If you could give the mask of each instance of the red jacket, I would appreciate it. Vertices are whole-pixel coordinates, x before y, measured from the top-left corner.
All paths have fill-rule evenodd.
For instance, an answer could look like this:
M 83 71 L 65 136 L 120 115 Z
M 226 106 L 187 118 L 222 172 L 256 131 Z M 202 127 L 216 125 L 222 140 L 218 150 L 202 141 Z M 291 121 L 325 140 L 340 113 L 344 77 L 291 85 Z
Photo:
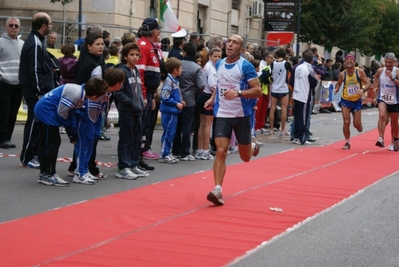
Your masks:
M 155 93 L 161 81 L 159 56 L 158 58 L 157 50 L 154 46 L 146 37 L 141 37 L 137 42 L 140 48 L 141 58 L 136 64 L 136 66 L 140 73 L 140 77 L 142 82 L 142 91 L 144 99 L 146 99 L 146 92 L 153 94 Z

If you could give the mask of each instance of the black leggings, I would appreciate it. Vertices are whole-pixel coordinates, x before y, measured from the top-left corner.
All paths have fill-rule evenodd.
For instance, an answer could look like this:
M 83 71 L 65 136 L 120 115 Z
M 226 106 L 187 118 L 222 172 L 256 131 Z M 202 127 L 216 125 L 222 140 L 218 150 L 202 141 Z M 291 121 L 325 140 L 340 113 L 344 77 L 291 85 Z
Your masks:
M 39 122 L 37 123 L 39 135 L 38 155 L 40 164 L 40 173 L 47 173 L 48 175 L 52 175 L 56 173 L 56 165 L 58 154 L 59 149 L 61 142 L 61 140 L 58 126 L 52 126 Z

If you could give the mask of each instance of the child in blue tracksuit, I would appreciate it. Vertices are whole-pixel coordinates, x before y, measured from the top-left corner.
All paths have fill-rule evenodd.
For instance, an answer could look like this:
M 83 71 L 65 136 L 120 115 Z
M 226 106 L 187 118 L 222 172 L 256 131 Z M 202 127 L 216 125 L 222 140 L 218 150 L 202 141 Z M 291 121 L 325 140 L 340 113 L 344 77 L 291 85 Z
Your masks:
M 181 93 L 179 87 L 179 83 L 176 77 L 180 76 L 182 72 L 182 65 L 181 61 L 175 58 L 169 58 L 165 64 L 165 68 L 168 74 L 161 91 L 161 101 L 160 105 L 161 117 L 161 121 L 164 131 L 161 138 L 161 155 L 159 161 L 165 163 L 176 163 L 178 160 L 174 158 L 171 154 L 171 150 L 173 142 L 176 132 L 176 127 L 177 123 L 178 115 L 184 107 L 185 103 L 182 99 Z
M 107 104 L 111 93 L 120 89 L 125 78 L 125 75 L 123 71 L 114 67 L 110 67 L 105 71 L 104 80 L 109 84 L 108 92 L 101 97 L 93 101 L 94 100 L 87 99 L 82 107 L 76 114 L 76 122 L 79 138 L 75 145 L 76 164 L 75 175 L 72 182 L 84 184 L 92 184 L 99 179 L 89 172 L 89 161 L 93 152 L 93 146 L 97 143 L 93 142 L 99 137 L 101 128 L 101 115 Z
M 56 173 L 56 165 L 58 152 L 61 142 L 59 127 L 64 126 L 72 143 L 76 143 L 78 139 L 78 135 L 76 129 L 76 119 L 75 114 L 78 109 L 81 108 L 86 99 L 94 101 L 103 96 L 106 92 L 108 88 L 108 84 L 102 79 L 95 78 L 83 85 L 69 84 L 62 85 L 54 89 L 41 97 L 35 106 L 34 111 L 38 127 L 39 135 L 38 155 L 40 164 L 40 172 L 38 182 L 45 185 L 66 186 L 70 184 L 61 178 Z

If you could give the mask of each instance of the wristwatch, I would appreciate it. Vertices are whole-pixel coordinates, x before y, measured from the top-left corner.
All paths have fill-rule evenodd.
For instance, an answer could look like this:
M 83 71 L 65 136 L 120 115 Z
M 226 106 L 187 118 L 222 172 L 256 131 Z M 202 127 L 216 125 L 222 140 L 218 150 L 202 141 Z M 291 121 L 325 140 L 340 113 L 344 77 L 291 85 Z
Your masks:
M 394 76 L 391 80 L 393 81 L 397 79 L 395 78 Z
M 242 91 L 241 90 L 237 90 L 239 98 L 240 97 L 242 96 Z

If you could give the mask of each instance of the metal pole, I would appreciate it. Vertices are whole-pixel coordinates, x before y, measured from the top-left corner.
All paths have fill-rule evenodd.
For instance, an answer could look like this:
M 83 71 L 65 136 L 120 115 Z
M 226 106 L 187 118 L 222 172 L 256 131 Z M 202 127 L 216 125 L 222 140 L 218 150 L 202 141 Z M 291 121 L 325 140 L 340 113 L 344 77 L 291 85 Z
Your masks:
M 301 11 L 301 0 L 298 0 L 297 3 L 297 37 L 296 52 L 296 56 L 299 56 L 300 42 L 300 29 L 301 17 L 300 19 Z
M 80 43 L 81 36 L 82 26 L 82 0 L 79 0 L 79 8 L 78 23 L 79 21 L 78 28 L 78 35 L 79 39 L 78 39 Z

